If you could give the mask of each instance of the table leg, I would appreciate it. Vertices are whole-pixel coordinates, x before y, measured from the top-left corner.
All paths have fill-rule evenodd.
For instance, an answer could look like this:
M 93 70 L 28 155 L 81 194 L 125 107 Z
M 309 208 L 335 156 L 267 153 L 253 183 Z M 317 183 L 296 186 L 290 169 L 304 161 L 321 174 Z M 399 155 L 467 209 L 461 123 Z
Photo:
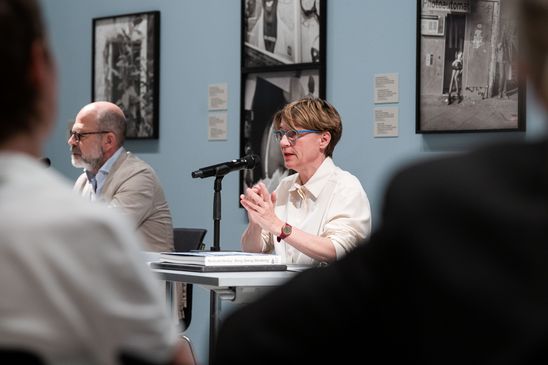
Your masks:
M 214 290 L 210 290 L 210 318 L 209 341 L 209 362 L 211 363 L 215 349 L 215 345 L 218 328 L 219 323 L 218 322 L 219 315 L 221 308 L 220 301 L 217 294 Z
M 174 292 L 175 286 L 174 282 L 170 281 L 165 281 L 166 301 L 167 308 L 170 315 L 173 315 L 174 299 Z

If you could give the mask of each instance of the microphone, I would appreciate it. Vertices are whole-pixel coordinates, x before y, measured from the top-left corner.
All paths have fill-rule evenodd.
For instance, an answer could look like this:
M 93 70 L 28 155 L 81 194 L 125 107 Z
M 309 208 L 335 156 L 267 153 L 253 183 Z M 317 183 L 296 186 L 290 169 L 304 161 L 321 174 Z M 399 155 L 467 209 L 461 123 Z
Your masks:
M 260 159 L 258 155 L 252 154 L 237 159 L 226 162 L 204 167 L 192 172 L 192 178 L 204 178 L 214 176 L 223 176 L 232 171 L 236 171 L 244 169 L 252 169 L 259 163 Z
M 51 165 L 51 160 L 47 157 L 42 157 L 44 158 L 40 158 L 40 160 L 46 167 L 50 167 Z

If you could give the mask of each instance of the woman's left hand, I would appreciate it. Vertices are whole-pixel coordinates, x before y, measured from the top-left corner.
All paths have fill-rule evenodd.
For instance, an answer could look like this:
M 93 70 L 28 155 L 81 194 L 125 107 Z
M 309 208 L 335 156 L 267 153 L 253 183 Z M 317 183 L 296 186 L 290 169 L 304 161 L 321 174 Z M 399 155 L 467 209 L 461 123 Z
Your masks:
M 274 209 L 276 201 L 276 195 L 274 191 L 271 195 L 263 182 L 261 182 L 250 188 L 246 189 L 245 195 L 242 195 L 240 201 L 242 205 L 248 213 L 250 221 L 260 225 L 262 229 L 266 230 L 273 234 L 278 234 L 279 228 L 284 224 L 276 215 Z

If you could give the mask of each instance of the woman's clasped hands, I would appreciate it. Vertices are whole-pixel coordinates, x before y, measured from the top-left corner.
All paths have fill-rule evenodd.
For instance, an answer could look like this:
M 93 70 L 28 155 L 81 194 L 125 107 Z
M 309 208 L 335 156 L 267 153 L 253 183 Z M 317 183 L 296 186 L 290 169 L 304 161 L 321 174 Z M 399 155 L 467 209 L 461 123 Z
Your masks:
M 274 209 L 276 201 L 276 192 L 269 193 L 269 192 L 264 183 L 260 182 L 259 183 L 250 188 L 245 188 L 245 194 L 240 194 L 240 202 L 248 213 L 250 223 L 258 225 L 263 229 L 275 234 L 279 232 L 279 227 L 284 224 L 276 215 Z

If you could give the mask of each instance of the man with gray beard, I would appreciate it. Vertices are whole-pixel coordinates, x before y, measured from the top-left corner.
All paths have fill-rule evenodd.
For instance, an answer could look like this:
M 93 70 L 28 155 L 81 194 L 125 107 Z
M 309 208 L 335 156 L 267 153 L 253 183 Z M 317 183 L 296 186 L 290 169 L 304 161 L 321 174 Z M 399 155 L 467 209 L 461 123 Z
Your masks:
M 99 101 L 84 106 L 77 115 L 68 140 L 71 152 L 71 161 L 73 166 L 85 169 L 74 185 L 75 190 L 85 197 L 93 201 L 101 201 L 119 209 L 133 221 L 138 232 L 144 237 L 146 251 L 173 251 L 173 230 L 171 214 L 162 187 L 156 174 L 151 166 L 124 148 L 126 121 L 123 111 L 114 103 Z

